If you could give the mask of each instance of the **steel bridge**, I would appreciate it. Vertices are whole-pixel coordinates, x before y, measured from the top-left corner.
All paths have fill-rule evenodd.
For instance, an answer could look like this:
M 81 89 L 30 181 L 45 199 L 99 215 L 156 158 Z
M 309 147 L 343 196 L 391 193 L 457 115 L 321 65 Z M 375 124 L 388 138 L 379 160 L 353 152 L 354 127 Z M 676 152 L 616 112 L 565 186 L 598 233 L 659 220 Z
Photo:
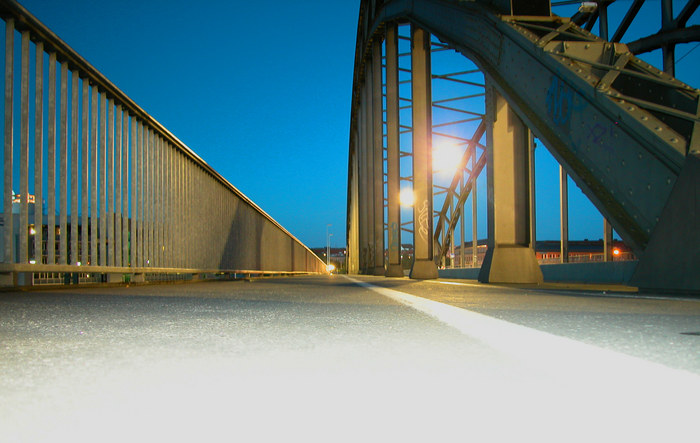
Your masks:
M 607 220 L 605 238 L 612 239 L 612 226 L 639 259 L 630 283 L 641 288 L 700 291 L 700 253 L 700 137 L 699 90 L 674 78 L 676 44 L 700 40 L 699 26 L 686 26 L 700 2 L 691 0 L 674 16 L 671 0 L 661 0 L 661 24 L 659 32 L 625 44 L 621 42 L 644 2 L 634 0 L 614 31 L 608 29 L 608 10 L 613 1 L 583 2 L 574 17 L 555 16 L 548 0 L 362 0 L 358 23 L 349 149 L 347 231 L 349 272 L 393 276 L 402 275 L 400 237 L 406 222 L 400 218 L 399 181 L 412 181 L 414 200 L 412 212 L 414 259 L 409 276 L 419 279 L 435 278 L 452 243 L 456 224 L 464 219 L 464 204 L 483 169 L 487 176 L 488 214 L 488 246 L 478 277 L 481 282 L 538 283 L 544 278 L 535 256 L 533 139 L 538 138 L 560 164 L 564 183 L 568 174 Z M 431 53 L 452 49 L 472 61 L 484 75 L 485 115 L 468 114 L 457 122 L 481 119 L 472 136 L 454 137 L 465 147 L 452 183 L 436 192 L 433 185 L 432 142 L 444 125 L 431 121 L 435 110 L 469 111 L 456 105 L 460 97 L 437 100 L 430 95 L 434 81 L 459 78 L 468 72 L 443 75 L 431 72 Z M 663 70 L 655 67 L 635 56 L 656 49 L 662 50 Z M 412 156 L 412 170 L 408 177 L 400 177 L 400 160 Z M 403 83 L 410 83 L 410 97 L 398 93 Z M 434 195 L 446 194 L 443 205 L 436 208 Z M 410 50 L 399 52 L 400 40 L 410 41 Z M 410 67 L 399 67 L 400 57 L 410 57 Z M 567 239 L 562 229 L 562 258 Z M 410 37 L 399 32 L 409 24 Z M 408 133 L 411 139 L 405 145 L 401 137 Z M 598 22 L 599 36 L 590 32 Z M 399 81 L 399 74 L 405 74 L 411 79 Z M 400 111 L 410 109 L 408 119 Z
M 187 147 L 19 4 L 11 0 L 1 0 L 0 14 L 5 24 L 4 67 L 4 182 L 2 232 L 0 239 L 0 284 L 5 286 L 30 285 L 39 281 L 80 282 L 112 282 L 203 278 L 209 276 L 248 276 L 252 274 L 288 274 L 325 272 L 325 266 L 317 256 Z M 15 55 L 15 42 L 18 38 L 21 53 Z

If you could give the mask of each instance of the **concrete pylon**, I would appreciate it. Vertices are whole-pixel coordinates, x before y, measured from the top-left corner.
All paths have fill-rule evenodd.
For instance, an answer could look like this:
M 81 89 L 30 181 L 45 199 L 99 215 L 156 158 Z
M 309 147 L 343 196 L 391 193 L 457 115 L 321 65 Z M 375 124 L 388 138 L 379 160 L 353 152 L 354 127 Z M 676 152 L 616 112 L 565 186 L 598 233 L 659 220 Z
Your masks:
M 541 283 L 543 279 L 532 244 L 530 225 L 531 221 L 530 213 L 529 132 L 527 128 L 501 95 L 487 81 L 486 96 L 487 139 L 488 249 L 479 274 L 479 281 L 487 283 Z
M 412 83 L 413 156 L 413 180 L 414 202 L 413 212 L 414 222 L 414 261 L 410 274 L 410 278 L 419 279 L 433 279 L 438 277 L 437 267 L 434 261 L 433 252 L 433 204 L 432 181 L 432 122 L 430 40 L 430 33 L 412 25 L 411 33 Z
M 387 160 L 388 246 L 388 263 L 384 276 L 391 277 L 404 277 L 403 270 L 401 264 L 401 228 L 399 195 L 400 191 L 400 144 L 399 140 L 400 134 L 399 111 L 398 76 L 398 30 L 395 22 L 387 26 L 386 43 L 386 85 L 387 143 Z
M 374 186 L 373 197 L 373 227 L 374 239 L 373 248 L 374 252 L 373 275 L 384 275 L 385 271 L 384 258 L 384 190 L 383 179 L 384 175 L 383 158 L 383 115 L 382 92 L 382 41 L 377 37 L 373 42 L 372 59 L 372 121 L 373 129 L 372 133 L 373 159 L 373 182 Z
M 358 137 L 356 147 L 357 151 L 358 175 L 358 246 L 357 250 L 359 267 L 358 272 L 363 274 L 367 268 L 367 205 L 368 207 L 367 192 L 366 143 L 366 130 L 365 117 L 366 109 L 365 88 L 360 91 L 360 99 L 357 119 Z

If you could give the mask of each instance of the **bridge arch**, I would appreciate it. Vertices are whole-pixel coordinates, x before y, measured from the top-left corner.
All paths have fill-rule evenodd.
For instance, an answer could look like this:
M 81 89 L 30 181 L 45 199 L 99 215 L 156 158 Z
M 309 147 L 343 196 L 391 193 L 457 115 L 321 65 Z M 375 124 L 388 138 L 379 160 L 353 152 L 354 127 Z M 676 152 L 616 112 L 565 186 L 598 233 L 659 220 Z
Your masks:
M 447 0 L 389 0 L 363 1 L 358 22 L 350 143 L 349 191 L 348 191 L 348 248 L 355 270 L 370 269 L 366 262 L 370 256 L 376 261 L 381 254 L 371 253 L 366 258 L 359 255 L 364 245 L 367 250 L 377 249 L 378 230 L 363 227 L 362 189 L 374 186 L 365 174 L 366 152 L 376 152 L 382 146 L 362 134 L 369 132 L 367 104 L 373 89 L 364 86 L 377 56 L 374 49 L 396 22 L 410 22 L 416 28 L 434 34 L 442 42 L 474 61 L 490 81 L 490 103 L 487 130 L 492 150 L 493 138 L 512 132 L 512 123 L 498 133 L 494 111 L 503 106 L 512 110 L 516 126 L 534 132 L 602 214 L 641 259 L 634 284 L 667 289 L 700 290 L 700 281 L 688 272 L 700 263 L 687 245 L 699 245 L 696 214 L 680 210 L 697 204 L 698 155 L 700 154 L 698 129 L 698 91 L 635 57 L 624 44 L 608 42 L 575 25 L 575 20 L 549 15 L 549 5 L 542 6 L 538 16 L 512 16 L 511 2 L 496 1 L 456 2 Z M 485 281 L 539 281 L 532 257 L 525 252 L 512 252 L 528 248 L 526 195 L 511 184 L 509 192 L 518 194 L 508 203 L 496 196 L 516 217 L 499 223 L 498 204 L 489 206 L 489 251 L 497 250 L 500 243 L 507 258 L 495 268 L 511 268 L 493 280 L 492 270 L 482 268 L 481 279 Z M 507 135 L 515 154 L 526 142 L 521 135 Z M 493 192 L 493 174 L 504 168 L 493 164 L 493 150 L 489 158 L 489 189 Z M 523 278 L 512 273 L 513 266 L 530 269 Z M 503 237 L 497 231 L 508 229 L 517 231 Z M 358 153 L 365 156 L 365 164 L 357 163 Z M 523 168 L 522 162 L 504 166 Z M 386 196 L 391 209 L 392 196 Z M 426 247 L 432 248 L 432 238 Z

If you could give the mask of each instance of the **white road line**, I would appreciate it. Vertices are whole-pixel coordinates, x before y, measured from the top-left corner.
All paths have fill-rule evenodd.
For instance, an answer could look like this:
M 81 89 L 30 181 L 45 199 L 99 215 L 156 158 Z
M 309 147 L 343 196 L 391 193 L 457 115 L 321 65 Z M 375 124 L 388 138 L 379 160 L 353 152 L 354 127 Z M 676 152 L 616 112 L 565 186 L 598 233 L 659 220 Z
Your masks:
M 652 381 L 658 385 L 659 381 L 663 382 L 664 389 L 683 391 L 692 390 L 700 394 L 700 376 L 686 371 L 670 368 L 663 365 L 595 346 L 509 322 L 457 307 L 391 289 L 381 287 L 346 276 L 348 280 L 428 315 L 460 331 L 467 336 L 477 339 L 494 349 L 534 367 L 559 375 L 564 374 L 594 383 L 598 383 L 602 380 L 625 384 L 631 389 L 646 388 Z

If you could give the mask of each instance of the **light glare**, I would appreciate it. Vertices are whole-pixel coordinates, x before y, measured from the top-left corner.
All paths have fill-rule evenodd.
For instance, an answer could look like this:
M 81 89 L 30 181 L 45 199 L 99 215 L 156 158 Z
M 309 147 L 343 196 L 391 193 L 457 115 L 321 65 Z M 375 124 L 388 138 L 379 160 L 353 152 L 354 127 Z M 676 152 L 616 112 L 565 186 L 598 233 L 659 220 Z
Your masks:
M 453 176 L 461 160 L 463 154 L 461 149 L 457 146 L 452 144 L 442 144 L 434 147 L 432 156 L 433 164 L 433 171 L 448 176 Z
M 409 207 L 413 206 L 414 202 L 414 194 L 412 189 L 410 188 L 403 188 L 400 192 L 399 198 L 400 204 L 400 205 L 405 207 Z

